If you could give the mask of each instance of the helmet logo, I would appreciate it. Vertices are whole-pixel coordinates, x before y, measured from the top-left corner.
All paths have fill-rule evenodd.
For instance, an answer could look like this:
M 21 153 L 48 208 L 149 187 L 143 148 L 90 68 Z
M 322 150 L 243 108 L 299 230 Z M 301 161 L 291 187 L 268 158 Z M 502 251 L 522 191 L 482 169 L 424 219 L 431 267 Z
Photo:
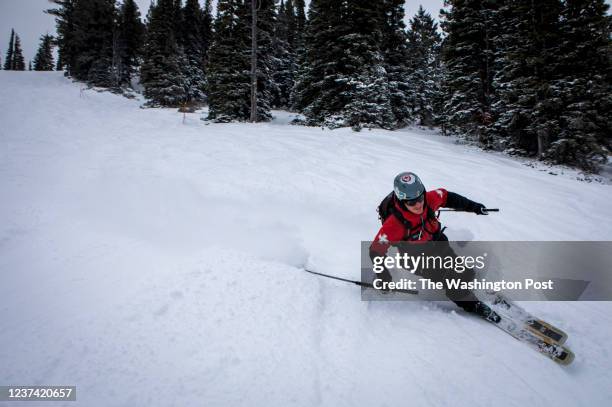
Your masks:
M 403 200 L 407 198 L 407 195 L 403 192 L 397 187 L 394 188 L 395 193 L 398 198 L 398 199 Z
M 406 174 L 401 177 L 401 182 L 408 184 L 412 184 L 415 182 L 415 178 L 411 175 L 413 174 Z

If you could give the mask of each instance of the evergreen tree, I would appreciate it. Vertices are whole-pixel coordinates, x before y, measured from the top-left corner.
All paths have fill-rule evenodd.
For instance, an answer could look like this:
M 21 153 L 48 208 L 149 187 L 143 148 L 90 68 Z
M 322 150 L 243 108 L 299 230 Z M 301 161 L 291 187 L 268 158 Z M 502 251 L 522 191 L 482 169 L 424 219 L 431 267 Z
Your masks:
M 32 61 L 29 61 L 28 66 L 28 70 L 31 71 L 32 71 Z
M 343 64 L 346 69 L 344 76 L 347 87 L 344 93 L 349 99 L 343 114 L 346 118 L 346 124 L 356 129 L 364 127 L 394 128 L 397 124 L 391 108 L 387 73 L 384 67 L 384 62 L 380 47 L 382 39 L 381 27 L 383 26 L 384 17 L 381 7 L 382 3 L 365 0 L 347 0 L 348 8 L 347 22 L 350 28 L 348 33 L 339 39 L 345 51 L 343 55 Z
M 212 43 L 209 53 L 208 75 L 209 81 L 209 118 L 219 121 L 240 120 L 247 121 L 250 117 L 250 103 L 251 81 L 250 77 L 251 27 L 251 1 L 219 0 L 217 7 L 217 15 Z M 257 121 L 270 120 L 270 105 L 275 86 L 272 78 L 275 68 L 273 54 L 273 38 L 276 15 L 273 0 L 260 0 L 258 5 L 257 34 Z
M 294 76 L 296 69 L 296 54 L 292 44 L 295 44 L 295 15 L 292 1 L 288 0 L 285 4 L 282 0 L 278 10 L 278 16 L 274 33 L 273 47 L 276 65 L 273 78 L 277 90 L 273 95 L 272 106 L 284 109 L 288 108 L 291 94 L 294 84 Z
M 304 50 L 304 41 L 306 29 L 306 25 L 307 21 L 306 19 L 305 4 L 304 0 L 295 0 L 293 4 L 294 5 L 295 23 L 295 29 L 290 28 L 290 33 L 291 31 L 295 32 L 294 37 L 293 43 L 290 44 L 295 51 L 299 56 Z
M 14 47 L 12 56 L 13 60 L 12 62 L 13 68 L 11 69 L 19 71 L 24 71 L 26 67 L 24 58 L 22 52 L 20 40 L 19 36 L 16 33 L 15 36 Z
M 70 60 L 65 61 L 69 67 L 70 75 L 79 80 L 88 82 L 93 85 L 106 87 L 117 86 L 118 81 L 114 57 L 116 57 L 116 42 L 115 21 L 116 15 L 115 0 L 89 0 L 85 1 L 75 1 L 73 15 L 74 23 L 71 35 L 71 51 Z
M 187 0 L 185 6 L 182 10 L 181 32 L 180 41 L 181 52 L 184 53 L 185 60 L 181 67 L 183 74 L 188 81 L 187 88 L 187 101 L 204 101 L 205 97 L 206 83 L 203 67 L 205 56 L 205 52 L 202 32 L 204 21 L 203 11 L 200 8 L 198 0 Z
M 12 29 L 9 44 L 6 55 L 5 60 L 4 69 L 7 70 L 14 70 L 14 60 L 13 56 L 14 52 L 14 48 L 15 36 L 14 29 Z
M 239 0 L 219 0 L 217 7 L 217 13 L 214 24 L 213 41 L 209 50 L 208 73 L 208 81 L 209 119 L 220 121 L 228 121 L 237 118 L 245 121 L 249 116 L 249 65 L 248 56 L 239 51 L 246 48 L 246 40 L 240 37 L 241 31 L 239 27 L 238 14 L 243 2 Z
M 445 5 L 451 6 L 450 12 L 443 10 L 441 26 L 447 34 L 443 46 L 443 59 L 445 66 L 445 81 L 444 85 L 446 102 L 444 106 L 444 127 L 452 132 L 462 133 L 485 144 L 484 136 L 490 120 L 491 108 L 495 95 L 492 85 L 494 73 L 493 62 L 495 51 L 493 37 L 495 30 L 494 23 L 499 1 L 493 0 L 445 0 Z
M 382 34 L 381 49 L 384 60 L 384 67 L 388 77 L 389 85 L 389 95 L 392 112 L 395 117 L 398 126 L 403 127 L 413 120 L 410 102 L 410 98 L 411 84 L 409 80 L 409 72 L 408 64 L 410 55 L 407 46 L 407 38 L 405 30 L 404 17 L 404 0 L 383 0 L 381 4 L 384 19 L 382 27 Z
M 52 50 L 53 48 L 53 36 L 47 34 L 40 37 L 41 42 L 33 61 L 33 69 L 36 71 L 52 71 L 54 66 L 54 62 Z
M 145 27 L 140 18 L 140 12 L 137 5 L 134 0 L 124 0 L 119 10 L 116 32 L 114 39 L 114 51 L 115 61 L 117 61 L 120 80 L 121 84 L 130 84 L 130 80 L 133 73 L 136 72 L 142 54 L 142 50 L 144 42 Z
M 494 135 L 503 139 L 505 148 L 513 148 L 520 153 L 543 157 L 554 138 L 560 129 L 559 114 L 562 108 L 559 88 L 554 85 L 554 80 L 559 77 L 559 44 L 561 40 L 559 24 L 561 7 L 560 0 L 542 0 L 536 3 L 529 0 L 514 0 L 506 3 L 500 10 L 500 44 L 496 65 L 495 85 L 499 99 L 493 110 L 495 122 L 491 128 Z
M 612 133 L 612 119 L 610 115 L 612 108 L 612 76 L 610 30 L 611 17 L 607 15 L 608 5 L 602 0 L 566 0 L 562 11 L 561 20 L 562 39 L 560 43 L 558 54 L 561 58 L 559 78 L 554 82 L 554 87 L 558 89 L 564 106 L 560 119 L 559 132 L 555 134 L 549 148 L 545 153 L 545 157 L 556 163 L 575 165 L 585 170 L 595 172 L 606 162 L 611 150 L 610 137 Z
M 438 31 L 438 27 L 431 16 L 420 6 L 417 13 L 411 20 L 408 35 L 409 73 L 405 76 L 407 83 L 409 97 L 407 103 L 420 125 L 431 126 L 438 123 L 441 112 L 439 111 L 443 98 L 441 86 L 442 80 L 442 72 L 440 64 L 440 58 L 441 36 Z
M 144 87 L 144 95 L 148 99 L 147 106 L 178 106 L 187 101 L 188 96 L 187 91 L 188 81 L 181 69 L 181 64 L 184 60 L 183 55 L 179 48 L 176 37 L 177 8 L 174 0 L 158 0 L 156 4 L 152 4 L 148 16 L 148 24 L 144 52 L 143 63 L 141 67 L 141 83 Z
M 363 127 L 393 128 L 396 124 L 391 109 L 387 76 L 379 46 L 382 38 L 383 14 L 380 3 L 362 0 L 349 0 L 339 5 L 337 1 L 323 0 L 312 0 L 309 11 L 309 19 L 305 41 L 305 57 L 300 69 L 300 75 L 294 91 L 295 107 L 303 112 L 309 124 L 323 124 L 331 127 L 350 126 L 356 129 Z
M 57 8 L 46 10 L 46 13 L 50 14 L 56 17 L 56 43 L 58 46 L 58 60 L 56 70 L 62 70 L 66 67 L 66 74 L 70 75 L 72 67 L 76 66 L 76 52 L 74 48 L 74 33 L 75 29 L 74 22 L 74 11 L 76 0 L 48 0 L 57 5 Z
M 273 75 L 278 69 L 278 62 L 274 57 L 274 34 L 277 18 L 275 0 L 252 0 L 257 2 L 257 102 L 257 121 L 267 121 L 272 118 L 270 111 L 274 94 L 279 92 L 278 86 L 274 81 Z M 250 1 L 245 1 L 245 5 L 242 9 L 246 11 L 243 18 L 239 18 L 242 22 L 241 27 L 246 30 L 246 40 L 249 45 L 246 49 L 251 51 L 252 25 L 252 9 Z
M 348 32 L 348 28 L 343 22 L 346 15 L 346 9 L 338 6 L 338 2 L 331 0 L 311 0 L 308 12 L 308 21 L 305 32 L 304 51 L 292 97 L 294 109 L 304 113 L 306 117 L 306 124 L 313 125 L 321 124 L 346 105 L 347 101 L 342 96 L 342 89 L 339 84 L 342 54 L 344 52 L 337 42 L 338 38 Z
M 202 24 L 201 28 L 202 54 L 202 64 L 205 68 L 208 62 L 208 52 L 213 39 L 213 26 L 212 7 L 211 0 L 206 0 L 204 7 L 202 11 Z

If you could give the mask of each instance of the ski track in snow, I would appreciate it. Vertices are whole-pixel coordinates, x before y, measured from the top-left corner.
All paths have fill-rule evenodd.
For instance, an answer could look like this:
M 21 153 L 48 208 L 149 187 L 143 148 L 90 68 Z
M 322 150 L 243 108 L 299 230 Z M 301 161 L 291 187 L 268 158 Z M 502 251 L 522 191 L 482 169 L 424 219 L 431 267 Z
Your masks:
M 207 124 L 196 114 L 183 115 L 172 109 L 140 109 L 140 101 L 84 89 L 57 73 L 2 72 L 0 143 L 0 321 L 0 385 L 77 385 L 77 401 L 66 406 L 224 406 L 228 405 L 421 406 L 612 406 L 611 302 L 524 302 L 525 308 L 569 332 L 568 346 L 578 355 L 573 365 L 563 369 L 483 321 L 459 311 L 453 304 L 402 302 L 362 302 L 357 288 L 302 273 L 296 268 L 307 264 L 322 272 L 358 279 L 360 241 L 372 239 L 379 227 L 375 209 L 399 171 L 417 171 L 429 188 L 444 187 L 503 211 L 485 218 L 459 212 L 442 216 L 451 240 L 611 240 L 611 186 L 577 181 L 568 176 L 551 176 L 504 156 L 485 152 L 421 130 L 381 131 L 325 130 L 288 125 L 293 115 L 276 111 L 274 122 L 255 124 Z

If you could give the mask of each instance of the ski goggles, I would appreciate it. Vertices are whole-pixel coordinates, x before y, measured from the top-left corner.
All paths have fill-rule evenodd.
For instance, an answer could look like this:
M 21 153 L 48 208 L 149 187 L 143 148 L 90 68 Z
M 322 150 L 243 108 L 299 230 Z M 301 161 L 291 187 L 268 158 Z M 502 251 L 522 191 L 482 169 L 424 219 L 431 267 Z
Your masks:
M 404 203 L 408 206 L 415 206 L 415 205 L 424 201 L 425 194 L 423 193 L 418 197 L 413 199 L 407 200 L 403 200 Z

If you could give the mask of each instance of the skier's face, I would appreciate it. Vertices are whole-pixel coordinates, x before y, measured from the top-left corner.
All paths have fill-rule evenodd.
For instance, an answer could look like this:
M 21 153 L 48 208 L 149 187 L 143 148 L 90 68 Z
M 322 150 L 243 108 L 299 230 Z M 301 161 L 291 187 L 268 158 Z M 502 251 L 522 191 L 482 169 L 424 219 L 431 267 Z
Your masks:
M 424 202 L 420 202 L 411 206 L 407 205 L 406 205 L 408 210 L 413 213 L 419 215 L 420 215 L 423 213 L 424 207 Z
M 411 212 L 417 215 L 421 215 L 423 213 L 424 207 L 424 195 L 420 195 L 422 196 L 412 201 L 405 201 L 405 207 Z

